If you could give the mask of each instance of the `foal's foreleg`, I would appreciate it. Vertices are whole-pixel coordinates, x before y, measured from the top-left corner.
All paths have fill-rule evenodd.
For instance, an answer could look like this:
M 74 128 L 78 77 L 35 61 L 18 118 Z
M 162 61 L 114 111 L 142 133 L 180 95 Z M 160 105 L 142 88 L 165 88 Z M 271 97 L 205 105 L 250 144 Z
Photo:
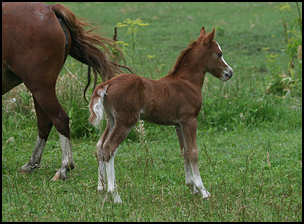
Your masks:
M 176 127 L 176 132 L 177 134 L 180 147 L 180 152 L 182 157 L 184 154 L 184 140 L 181 128 L 181 126 L 176 126 L 175 129 Z
M 182 127 L 182 132 L 184 139 L 185 147 L 186 149 L 184 154 L 185 160 L 185 166 L 186 176 L 190 175 L 188 182 L 190 179 L 194 188 L 194 193 L 198 192 L 204 197 L 202 198 L 207 198 L 211 195 L 210 194 L 205 188 L 202 181 L 199 170 L 198 161 L 198 151 L 196 143 L 196 135 L 197 123 L 196 119 L 190 119 L 190 120 L 184 123 Z M 186 182 L 187 182 L 187 178 L 186 178 Z
M 35 98 L 33 97 L 36 114 L 39 134 L 37 138 L 36 144 L 29 162 L 22 166 L 21 168 L 21 172 L 29 172 L 38 167 L 39 167 L 41 160 L 44 147 L 45 147 L 48 136 L 52 127 L 52 123 L 45 112 L 42 109 L 39 105 Z
M 186 150 L 185 145 L 185 139 L 184 137 L 182 125 L 178 125 L 180 126 L 176 126 L 176 132 L 178 137 L 180 148 L 181 154 L 184 158 L 184 165 L 185 177 L 185 181 L 186 185 L 191 185 L 192 187 L 192 175 L 190 163 L 189 159 L 185 156 Z

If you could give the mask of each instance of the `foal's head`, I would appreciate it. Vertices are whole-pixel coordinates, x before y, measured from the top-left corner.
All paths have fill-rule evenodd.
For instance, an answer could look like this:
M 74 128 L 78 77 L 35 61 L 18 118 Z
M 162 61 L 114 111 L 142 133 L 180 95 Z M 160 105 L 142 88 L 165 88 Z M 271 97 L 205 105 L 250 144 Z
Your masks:
M 195 44 L 196 44 L 195 51 L 196 57 L 200 58 L 200 63 L 204 63 L 205 72 L 209 72 L 210 73 L 216 77 L 224 81 L 225 81 L 229 80 L 232 76 L 233 75 L 233 71 L 231 67 L 225 62 L 221 48 L 218 43 L 214 40 L 215 32 L 215 28 L 211 33 L 207 34 L 203 26 L 202 28 L 198 39 Z

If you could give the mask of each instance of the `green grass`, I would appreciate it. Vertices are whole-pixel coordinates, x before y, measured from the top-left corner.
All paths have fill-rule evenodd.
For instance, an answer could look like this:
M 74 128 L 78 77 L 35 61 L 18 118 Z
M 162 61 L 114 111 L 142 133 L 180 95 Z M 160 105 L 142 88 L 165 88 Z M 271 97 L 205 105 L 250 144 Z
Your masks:
M 104 201 L 105 194 L 98 194 L 96 190 L 97 186 L 97 163 L 93 155 L 96 139 L 73 139 L 73 152 L 77 167 L 69 174 L 70 178 L 64 182 L 50 182 L 51 177 L 60 165 L 61 151 L 57 140 L 50 140 L 46 148 L 43 162 L 40 169 L 29 175 L 23 175 L 18 172 L 18 168 L 27 160 L 31 150 L 30 144 L 25 145 L 26 150 L 17 159 L 5 152 L 3 160 L 3 221 L 20 221 L 24 220 L 39 221 L 213 221 L 292 221 L 301 219 L 302 200 L 301 155 L 301 138 L 298 130 L 290 131 L 283 130 L 275 132 L 269 130 L 256 128 L 252 130 L 242 129 L 225 133 L 206 131 L 203 135 L 200 129 L 198 133 L 198 144 L 200 148 L 200 165 L 201 175 L 207 189 L 211 192 L 212 196 L 209 200 L 203 200 L 197 196 L 191 195 L 189 190 L 184 183 L 183 160 L 179 153 L 179 148 L 173 128 L 162 128 L 154 133 L 149 129 L 150 134 L 158 134 L 158 138 L 163 140 L 152 140 L 147 143 L 149 154 L 139 142 L 125 141 L 120 147 L 115 160 L 117 184 L 123 201 L 123 205 L 115 205 L 108 194 L 108 200 Z
M 221 45 L 225 59 L 235 71 L 232 79 L 224 83 L 208 74 L 203 89 L 203 106 L 198 118 L 197 142 L 199 149 L 200 172 L 205 186 L 213 197 L 203 201 L 199 196 L 191 194 L 185 183 L 184 166 L 174 128 L 145 123 L 145 144 L 136 132 L 132 131 L 128 137 L 120 146 L 115 161 L 115 168 L 118 190 L 123 201 L 121 205 L 114 204 L 110 195 L 97 193 L 97 163 L 94 155 L 95 147 L 101 132 L 93 128 L 87 121 L 89 114 L 87 105 L 82 98 L 82 93 L 86 80 L 86 67 L 69 57 L 58 81 L 57 88 L 59 99 L 71 119 L 72 150 L 76 168 L 70 172 L 66 181 L 51 182 L 50 180 L 60 166 L 61 160 L 61 152 L 57 131 L 53 128 L 45 148 L 40 168 L 27 175 L 21 174 L 18 169 L 29 160 L 37 137 L 37 126 L 30 93 L 21 86 L 2 97 L 2 221 L 9 221 L 247 221 L 302 221 L 302 96 L 293 95 L 284 98 L 265 94 L 271 73 L 265 57 L 269 52 L 278 54 L 277 69 L 285 72 L 289 61 L 284 51 L 284 42 L 280 11 L 276 8 L 280 3 L 81 3 L 63 3 L 77 15 L 100 26 L 102 36 L 113 37 L 113 26 L 127 18 L 135 19 L 140 18 L 151 25 L 139 29 L 136 38 L 136 48 L 134 64 L 127 63 L 140 75 L 156 79 L 166 74 L 172 67 L 181 50 L 197 37 L 203 24 L 209 32 L 215 26 L 217 30 L 216 39 Z M 130 43 L 130 36 L 122 29 L 118 29 L 118 39 Z M 292 5 L 292 10 L 285 16 L 292 21 L 296 15 L 296 8 Z M 146 55 L 154 55 L 153 59 L 148 59 Z M 16 98 L 16 103 L 11 102 L 11 98 Z M 68 76 L 67 69 L 74 74 Z M 262 48 L 270 48 L 267 52 Z M 86 97 L 90 97 L 91 89 Z

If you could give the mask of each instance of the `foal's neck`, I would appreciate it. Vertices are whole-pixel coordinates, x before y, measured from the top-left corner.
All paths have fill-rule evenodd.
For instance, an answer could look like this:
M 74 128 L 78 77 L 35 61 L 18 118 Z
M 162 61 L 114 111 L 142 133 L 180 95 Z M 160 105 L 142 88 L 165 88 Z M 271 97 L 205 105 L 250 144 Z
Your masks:
M 183 54 L 183 58 L 178 58 L 176 63 L 173 69 L 166 77 L 170 78 L 179 79 L 187 81 L 191 83 L 195 86 L 201 89 L 203 85 L 205 74 L 206 73 L 204 64 L 200 61 L 196 60 L 192 60 L 195 58 L 191 57 L 191 52 L 187 52 L 187 54 Z

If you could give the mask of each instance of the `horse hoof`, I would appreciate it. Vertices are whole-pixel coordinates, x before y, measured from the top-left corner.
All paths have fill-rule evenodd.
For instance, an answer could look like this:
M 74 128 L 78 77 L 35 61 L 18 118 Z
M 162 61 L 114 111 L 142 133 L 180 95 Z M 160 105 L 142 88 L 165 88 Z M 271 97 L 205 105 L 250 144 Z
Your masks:
M 122 201 L 119 195 L 118 194 L 114 196 L 114 203 L 119 204 L 123 203 L 122 202 Z
M 60 179 L 60 174 L 58 171 L 52 179 L 50 180 L 55 181 L 56 181 Z
M 54 181 L 61 180 L 59 179 L 64 180 L 66 179 L 66 173 L 64 171 L 58 170 L 55 175 L 51 180 Z
M 207 191 L 203 191 L 202 195 L 203 199 L 207 199 L 212 195 Z
M 104 187 L 102 186 L 98 186 L 97 189 L 98 192 L 102 192 L 104 189 Z
M 31 168 L 26 166 L 22 166 L 19 171 L 22 173 L 27 174 L 25 173 L 29 173 L 33 170 Z
M 27 174 L 32 172 L 32 169 L 30 168 L 25 167 L 21 167 L 19 171 L 19 172 L 23 174 Z
M 29 173 L 33 171 L 34 169 L 40 167 L 37 165 L 32 165 L 28 163 L 24 165 L 20 168 L 20 172 L 23 173 Z

